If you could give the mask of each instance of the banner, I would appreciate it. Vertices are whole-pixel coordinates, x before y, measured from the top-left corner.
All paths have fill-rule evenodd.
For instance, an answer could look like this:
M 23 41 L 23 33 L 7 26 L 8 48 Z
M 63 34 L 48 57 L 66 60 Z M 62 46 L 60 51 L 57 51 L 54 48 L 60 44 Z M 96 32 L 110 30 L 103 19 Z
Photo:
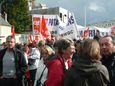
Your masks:
M 34 17 L 32 18 L 33 24 L 33 34 L 39 34 L 40 28 L 40 18 L 38 17 Z
M 75 16 L 71 15 L 70 16 L 68 19 L 67 23 L 63 23 L 60 19 L 59 17 L 58 20 L 59 20 L 58 31 L 57 29 L 58 34 L 66 38 L 71 38 L 76 39 L 78 34 L 77 33 L 77 29 L 74 17 Z
M 45 19 L 46 26 L 50 32 L 52 34 L 58 35 L 57 34 L 57 26 L 59 25 L 57 17 L 57 15 L 44 15 L 44 19 Z M 42 21 L 42 15 L 39 15 L 35 14 L 33 15 L 32 15 L 33 29 L 33 34 L 36 34 L 34 35 L 39 34 L 40 26 L 40 22 Z M 38 31 L 38 33 L 35 33 L 36 28 L 35 28 L 34 24 L 35 25 L 39 28 Z M 37 20 L 34 19 L 38 18 L 37 19 Z
M 61 36 L 69 38 L 76 38 L 77 36 L 77 26 L 76 28 L 77 25 L 75 21 L 74 16 L 71 14 L 68 19 L 67 23 L 62 22 L 60 19 L 58 15 L 44 15 L 44 19 L 48 21 L 46 21 L 46 27 L 49 29 L 47 30 L 51 32 L 50 33 L 56 36 Z M 33 30 L 35 30 L 36 30 L 35 25 L 36 24 L 38 28 L 40 27 L 40 23 L 41 21 L 42 15 L 32 15 L 33 23 L 34 24 L 33 27 L 34 25 Z M 35 18 L 39 19 L 36 21 Z M 41 32 L 39 31 L 38 31 L 39 33 Z M 37 25 L 36 23 L 37 21 Z M 32 31 L 34 32 L 36 31 Z
M 89 27 L 88 32 L 88 34 L 89 38 L 93 38 L 99 31 L 100 36 L 103 36 L 101 37 L 108 35 L 112 34 L 111 33 L 111 28 L 105 28 L 93 27 Z M 78 32 L 80 33 L 80 37 L 81 39 L 84 33 L 87 29 L 87 27 L 83 29 L 78 29 Z

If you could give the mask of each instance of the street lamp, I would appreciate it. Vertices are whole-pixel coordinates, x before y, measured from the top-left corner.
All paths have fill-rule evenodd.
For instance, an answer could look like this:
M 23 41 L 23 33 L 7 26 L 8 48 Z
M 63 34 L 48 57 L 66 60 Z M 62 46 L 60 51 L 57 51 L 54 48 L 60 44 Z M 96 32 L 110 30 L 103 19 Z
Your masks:
M 87 22 L 87 18 L 86 7 L 84 9 L 84 23 L 86 25 L 84 25 L 86 29 Z
M 91 9 L 90 11 L 89 7 L 85 7 L 84 10 L 84 26 L 87 27 L 87 23 L 88 21 L 87 22 L 89 15 L 91 18 L 90 14 L 91 16 Z M 87 13 L 88 11 L 88 15 L 87 17 Z

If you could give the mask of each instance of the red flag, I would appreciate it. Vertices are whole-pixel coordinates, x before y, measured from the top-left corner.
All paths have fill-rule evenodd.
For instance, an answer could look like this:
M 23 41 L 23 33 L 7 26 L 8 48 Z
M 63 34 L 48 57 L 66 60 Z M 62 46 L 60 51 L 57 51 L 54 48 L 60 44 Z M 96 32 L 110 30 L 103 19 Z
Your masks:
M 14 25 L 12 25 L 11 30 L 11 35 L 14 36 L 15 34 Z
M 41 26 L 40 29 L 40 33 L 41 33 L 43 37 L 47 38 L 51 38 L 51 36 L 50 32 L 49 32 L 47 27 L 46 24 L 44 16 L 42 16 Z
M 84 37 L 88 37 L 89 35 L 89 33 L 90 31 L 88 26 L 87 28 L 84 32 Z

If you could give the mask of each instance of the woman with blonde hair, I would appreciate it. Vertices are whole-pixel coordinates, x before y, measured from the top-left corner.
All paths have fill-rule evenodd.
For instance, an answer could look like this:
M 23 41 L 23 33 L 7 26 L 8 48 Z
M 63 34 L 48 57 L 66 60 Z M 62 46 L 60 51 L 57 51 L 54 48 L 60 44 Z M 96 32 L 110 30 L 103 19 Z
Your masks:
M 44 84 L 47 79 L 48 70 L 46 66 L 46 64 L 45 64 L 48 59 L 49 58 L 54 55 L 55 52 L 54 52 L 52 48 L 46 45 L 45 46 L 41 48 L 41 59 L 38 66 L 35 80 L 34 86 L 44 86 Z
M 67 73 L 64 79 L 65 79 L 64 86 L 108 86 L 109 80 L 109 75 L 107 70 L 105 66 L 101 64 L 103 63 L 100 62 L 101 56 L 100 51 L 100 47 L 99 44 L 96 40 L 92 39 L 86 39 L 81 45 L 80 49 L 79 53 L 80 52 L 78 60 L 76 65 L 71 68 Z

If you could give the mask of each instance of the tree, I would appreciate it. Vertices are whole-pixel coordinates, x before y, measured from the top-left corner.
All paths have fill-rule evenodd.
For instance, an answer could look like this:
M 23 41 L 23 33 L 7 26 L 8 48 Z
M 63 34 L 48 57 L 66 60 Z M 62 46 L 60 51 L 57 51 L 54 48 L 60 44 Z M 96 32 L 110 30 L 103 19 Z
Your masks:
M 7 14 L 8 15 L 8 19 L 7 17 L 9 23 L 12 25 L 13 24 L 15 28 L 15 32 L 18 33 L 24 32 L 29 30 L 30 32 L 32 24 L 31 17 L 29 14 L 28 1 L 29 0 L 4 0 L 4 3 L 2 5 L 2 14 L 4 14 L 4 10 Z

